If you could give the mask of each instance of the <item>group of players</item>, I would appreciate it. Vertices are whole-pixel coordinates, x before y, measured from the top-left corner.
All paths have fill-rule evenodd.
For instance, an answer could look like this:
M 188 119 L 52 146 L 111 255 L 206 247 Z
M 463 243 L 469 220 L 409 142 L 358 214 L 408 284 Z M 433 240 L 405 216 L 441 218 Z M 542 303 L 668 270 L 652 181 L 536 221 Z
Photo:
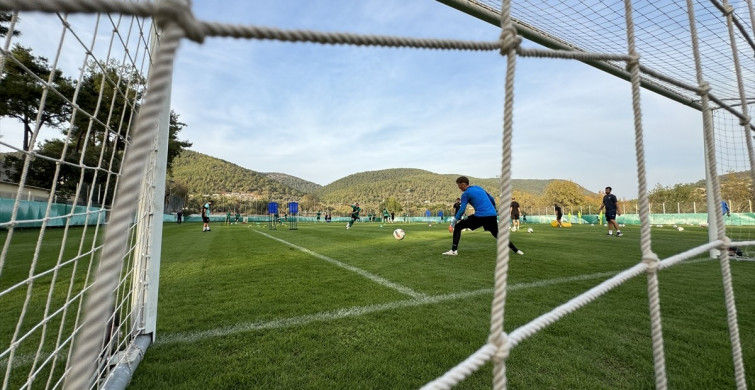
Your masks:
M 470 185 L 468 177 L 461 176 L 456 179 L 457 187 L 462 191 L 462 195 L 457 200 L 453 207 L 455 212 L 451 219 L 450 228 L 453 233 L 451 250 L 441 253 L 444 255 L 457 256 L 461 233 L 465 229 L 475 230 L 481 227 L 497 238 L 498 230 L 497 212 L 494 198 L 480 186 Z M 611 186 L 605 188 L 605 194 L 603 198 L 603 203 L 597 212 L 601 212 L 605 207 L 605 214 L 608 226 L 608 235 L 612 236 L 615 228 L 617 237 L 623 236 L 616 221 L 616 217 L 621 215 L 618 209 L 618 199 L 612 192 Z M 510 212 L 513 230 L 519 230 L 520 204 L 512 198 Z M 213 201 L 209 201 L 202 206 L 203 231 L 210 231 L 209 224 L 210 207 Z M 347 224 L 347 231 L 358 220 L 361 209 L 358 202 L 352 205 L 351 219 Z M 558 226 L 561 226 L 562 211 L 558 205 L 554 204 Z M 462 220 L 462 218 L 468 204 L 474 208 L 475 213 Z M 518 248 L 509 240 L 509 248 L 517 254 L 522 255 L 525 253 Z
M 455 213 L 451 219 L 450 228 L 453 232 L 452 245 L 450 250 L 442 253 L 443 255 L 454 256 L 458 255 L 458 248 L 461 236 L 461 232 L 465 229 L 475 230 L 481 227 L 497 238 L 498 230 L 497 212 L 494 198 L 480 186 L 470 185 L 468 177 L 461 176 L 456 179 L 457 187 L 462 191 L 462 195 L 454 205 Z M 612 236 L 615 227 L 617 237 L 621 238 L 622 234 L 615 220 L 620 213 L 618 209 L 618 200 L 612 192 L 611 186 L 605 188 L 605 194 L 603 198 L 603 203 L 597 212 L 601 212 L 605 207 L 605 213 L 608 226 L 608 235 Z M 510 209 L 513 230 L 519 230 L 520 206 L 513 198 Z M 347 230 L 358 220 L 360 210 L 358 202 L 352 206 L 351 220 L 347 224 Z M 474 208 L 474 213 L 465 219 L 461 219 L 468 204 Z M 516 247 L 514 243 L 509 240 L 509 247 L 515 254 L 524 255 L 523 251 Z M 554 204 L 559 227 L 562 214 L 561 209 L 558 205 Z
M 462 230 L 466 228 L 473 230 L 481 227 L 497 238 L 498 230 L 497 216 L 494 198 L 479 186 L 470 185 L 467 177 L 461 176 L 456 179 L 457 187 L 462 191 L 461 204 L 451 221 L 451 226 L 453 230 L 452 248 L 442 254 L 453 256 L 458 255 L 458 248 Z M 615 218 L 620 214 L 618 207 L 618 199 L 612 192 L 611 186 L 605 188 L 605 194 L 603 198 L 603 202 L 598 211 L 606 210 L 606 219 L 608 223 L 608 235 L 612 237 L 614 227 L 618 238 L 622 235 Z M 513 230 L 519 230 L 520 206 L 512 197 L 510 212 Z M 460 219 L 469 203 L 475 210 L 474 214 L 463 220 Z M 562 211 L 558 205 L 554 203 L 558 225 L 561 226 Z M 520 255 L 525 253 L 517 248 L 510 239 L 509 247 L 512 251 Z
M 461 176 L 456 179 L 457 186 L 462 192 L 461 197 L 457 199 L 453 207 L 455 213 L 451 219 L 450 228 L 453 233 L 451 250 L 442 253 L 443 255 L 456 256 L 458 252 L 458 248 L 461 237 L 461 232 L 465 229 L 475 230 L 481 227 L 497 238 L 498 230 L 497 212 L 494 198 L 480 186 L 470 185 L 468 177 Z M 623 236 L 616 221 L 616 217 L 621 215 L 618 209 L 618 199 L 612 192 L 611 186 L 605 188 L 605 194 L 603 198 L 603 203 L 597 212 L 601 212 L 605 208 L 605 214 L 608 226 L 608 235 L 612 236 L 615 228 L 617 237 Z M 520 204 L 512 198 L 510 209 L 513 230 L 519 230 L 520 210 Z M 202 206 L 203 231 L 210 231 L 209 224 L 210 207 L 213 201 L 209 201 Z M 361 209 L 358 202 L 352 205 L 351 219 L 347 224 L 348 231 L 358 219 Z M 554 204 L 558 226 L 561 226 L 562 211 L 558 205 Z M 474 210 L 473 214 L 464 219 L 462 217 L 468 205 L 472 205 Z M 525 253 L 516 247 L 513 242 L 509 241 L 509 248 L 517 254 L 522 255 Z

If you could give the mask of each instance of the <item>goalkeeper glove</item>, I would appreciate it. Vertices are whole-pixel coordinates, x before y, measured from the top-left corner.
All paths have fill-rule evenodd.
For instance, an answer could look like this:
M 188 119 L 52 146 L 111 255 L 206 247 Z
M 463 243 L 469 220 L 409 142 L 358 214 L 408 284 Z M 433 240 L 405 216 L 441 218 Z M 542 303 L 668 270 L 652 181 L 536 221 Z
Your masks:
M 455 227 L 455 225 L 457 221 L 455 217 L 452 217 L 451 220 L 450 225 L 451 227 Z

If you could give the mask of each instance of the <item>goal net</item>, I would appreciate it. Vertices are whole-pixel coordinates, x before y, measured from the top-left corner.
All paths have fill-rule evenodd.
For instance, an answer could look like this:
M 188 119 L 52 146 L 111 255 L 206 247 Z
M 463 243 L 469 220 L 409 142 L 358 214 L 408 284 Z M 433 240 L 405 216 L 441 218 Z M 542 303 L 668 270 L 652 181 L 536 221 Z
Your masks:
M 438 1 L 501 27 L 500 37 L 486 42 L 297 31 L 206 22 L 192 14 L 188 1 L 171 0 L 148 2 L 37 0 L 0 0 L 0 10 L 9 16 L 0 58 L 2 115 L 22 118 L 18 132 L 25 135 L 22 146 L 0 140 L 0 145 L 13 151 L 4 155 L 5 173 L 15 185 L 10 198 L 3 201 L 4 242 L 0 260 L 0 366 L 4 371 L 2 388 L 124 388 L 147 348 L 159 335 L 155 334 L 172 69 L 178 43 L 187 40 L 202 42 L 207 36 L 351 45 L 486 51 L 505 57 L 506 72 L 500 198 L 511 199 L 511 154 L 515 98 L 513 87 L 519 57 L 558 58 L 580 61 L 628 81 L 632 87 L 642 255 L 637 264 L 516 329 L 504 331 L 509 255 L 508 211 L 499 209 L 501 217 L 489 337 L 477 351 L 439 378 L 428 378 L 427 388 L 451 388 L 491 361 L 495 389 L 506 389 L 506 362 L 511 350 L 542 329 L 635 277 L 646 274 L 656 388 L 666 389 L 666 377 L 658 273 L 691 257 L 719 253 L 737 388 L 746 388 L 729 257 L 729 247 L 750 247 L 754 242 L 729 237 L 724 213 L 718 213 L 730 171 L 751 184 L 745 198 L 752 199 L 753 156 L 752 125 L 748 107 L 754 88 L 753 7 L 749 1 L 704 0 L 680 2 L 626 1 L 563 2 L 535 0 L 507 1 L 469 0 L 442 0 Z M 699 110 L 702 117 L 710 233 L 708 243 L 663 260 L 652 252 L 640 90 L 644 88 Z M 14 45 L 17 21 L 27 13 L 41 11 L 61 30 L 49 48 L 26 48 Z M 65 134 L 62 142 L 43 142 L 47 130 Z M 30 94 L 16 94 L 12 105 L 9 91 L 24 86 Z M 523 47 L 522 38 L 541 44 L 542 48 Z
M 716 153 L 718 164 L 718 174 L 720 178 L 722 201 L 720 210 L 724 220 L 728 237 L 733 241 L 745 243 L 755 240 L 755 232 L 753 228 L 753 193 L 752 178 L 749 174 L 751 165 L 748 152 L 748 143 L 746 137 L 753 138 L 741 130 L 742 126 L 738 117 L 725 110 L 715 109 L 713 113 L 716 142 Z M 755 247 L 744 244 L 740 244 L 729 247 L 729 254 L 733 259 L 749 261 L 755 260 Z M 750 114 L 753 109 L 749 107 Z

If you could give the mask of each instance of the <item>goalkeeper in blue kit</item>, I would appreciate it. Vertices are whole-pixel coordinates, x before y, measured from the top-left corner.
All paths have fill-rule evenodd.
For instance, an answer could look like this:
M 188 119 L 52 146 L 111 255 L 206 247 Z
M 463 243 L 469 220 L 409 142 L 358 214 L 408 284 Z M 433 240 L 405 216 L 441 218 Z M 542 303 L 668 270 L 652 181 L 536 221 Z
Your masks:
M 475 230 L 480 227 L 489 232 L 497 239 L 498 229 L 497 215 L 494 198 L 482 188 L 478 186 L 470 186 L 468 177 L 461 176 L 455 180 L 458 187 L 463 192 L 461 198 L 461 204 L 459 209 L 451 220 L 451 225 L 453 229 L 452 249 L 442 254 L 456 256 L 461 235 L 461 231 L 466 228 L 471 230 Z M 474 214 L 463 220 L 459 220 L 465 211 L 467 204 L 471 204 L 475 211 Z M 510 241 L 509 248 L 517 254 L 523 255 L 524 253 L 520 250 Z

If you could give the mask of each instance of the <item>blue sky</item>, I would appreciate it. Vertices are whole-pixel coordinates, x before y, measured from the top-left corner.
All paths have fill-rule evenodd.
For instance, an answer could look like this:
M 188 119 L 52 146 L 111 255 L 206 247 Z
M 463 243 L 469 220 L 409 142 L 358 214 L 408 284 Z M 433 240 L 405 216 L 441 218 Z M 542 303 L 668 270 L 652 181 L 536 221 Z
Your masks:
M 202 44 L 183 42 L 176 61 L 172 106 L 187 126 L 179 136 L 194 143 L 192 149 L 259 172 L 282 172 L 324 185 L 354 173 L 391 168 L 417 168 L 444 174 L 459 174 L 486 178 L 500 175 L 502 121 L 505 61 L 497 52 L 467 52 L 339 46 L 209 38 Z M 578 62 L 563 60 L 519 58 L 515 93 L 513 179 L 570 179 L 595 192 L 610 184 L 621 199 L 637 197 L 637 180 L 630 84 Z M 492 41 L 498 38 L 498 28 L 432 0 L 397 0 L 223 1 L 193 1 L 195 17 L 207 21 L 248 25 L 386 35 Z M 695 181 L 704 178 L 701 113 L 649 92 L 643 92 L 642 102 L 649 187 Z M 24 33 L 22 43 L 44 45 L 44 32 L 26 33 L 38 16 L 29 14 L 19 27 Z M 15 137 L 14 124 L 3 118 L 0 128 L 4 143 Z

